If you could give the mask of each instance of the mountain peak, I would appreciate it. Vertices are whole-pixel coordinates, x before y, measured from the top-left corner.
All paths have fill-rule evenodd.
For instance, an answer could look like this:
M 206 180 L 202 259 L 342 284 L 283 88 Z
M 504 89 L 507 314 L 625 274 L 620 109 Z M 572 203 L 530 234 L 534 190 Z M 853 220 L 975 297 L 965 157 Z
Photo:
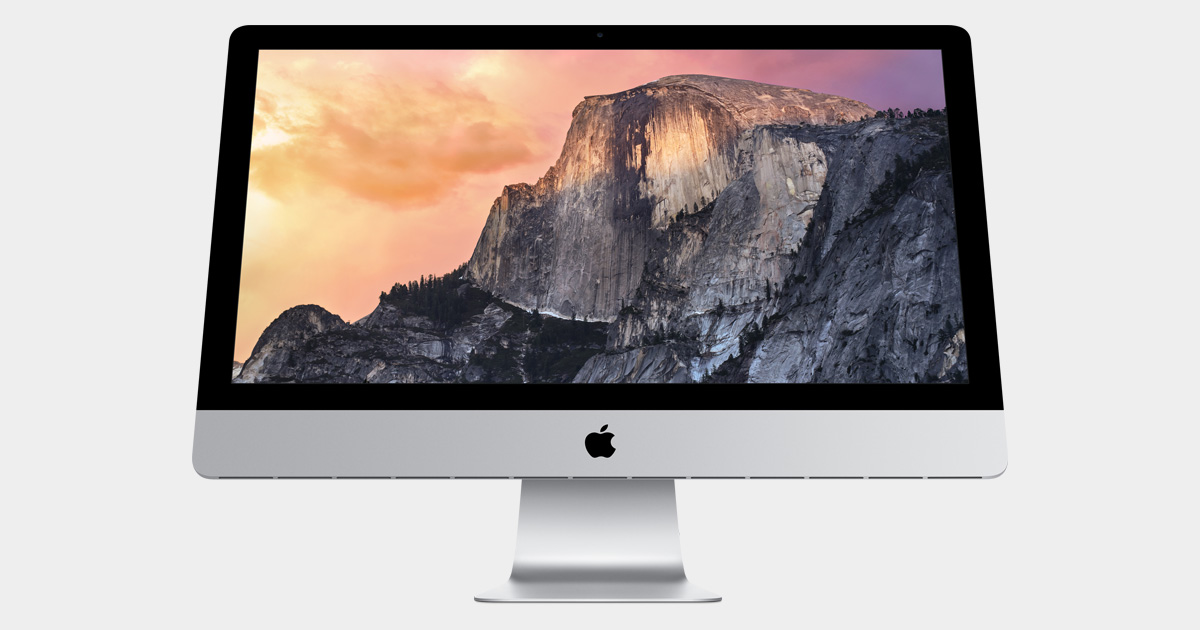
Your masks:
M 768 88 L 805 92 L 813 92 L 810 90 L 764 83 L 749 80 L 737 79 L 712 75 L 696 74 L 667 75 L 645 85 L 650 86 L 661 86 L 684 85 L 696 87 L 722 86 L 735 87 L 751 87 L 760 86 Z
M 668 106 L 677 105 L 684 101 L 724 110 L 731 115 L 736 124 L 743 129 L 763 124 L 815 124 L 828 125 L 856 121 L 864 116 L 873 117 L 876 110 L 863 102 L 836 95 L 820 93 L 806 89 L 703 74 L 680 74 L 665 76 L 650 82 L 616 93 L 588 96 L 576 106 L 572 114 L 574 118 L 613 104 L 626 104 L 625 110 L 639 102 L 662 104 Z
M 628 98 L 636 94 L 653 93 L 656 89 L 689 88 L 703 93 L 726 104 L 735 103 L 740 100 L 758 101 L 760 105 L 776 99 L 783 99 L 784 104 L 811 104 L 832 105 L 838 109 L 862 114 L 873 115 L 875 110 L 865 103 L 837 95 L 818 93 L 809 89 L 703 74 L 681 74 L 665 76 L 647 83 L 615 93 L 587 96 L 576 109 L 575 114 L 589 101 Z M 835 122 L 835 120 L 812 120 L 818 124 Z

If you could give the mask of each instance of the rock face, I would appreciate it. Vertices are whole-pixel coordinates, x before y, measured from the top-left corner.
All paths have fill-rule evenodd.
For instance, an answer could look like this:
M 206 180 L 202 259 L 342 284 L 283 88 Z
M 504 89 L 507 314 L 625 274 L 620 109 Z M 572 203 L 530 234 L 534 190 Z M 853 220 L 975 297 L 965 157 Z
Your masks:
M 294 364 L 306 361 L 309 357 L 303 352 L 310 338 L 320 334 L 344 329 L 347 325 L 341 318 L 316 305 L 300 305 L 287 310 L 274 320 L 261 335 L 251 354 L 234 378 L 234 382 L 256 382 L 262 380 L 271 380 L 278 375 L 290 373 L 295 370 Z M 293 354 L 298 354 L 301 361 L 294 360 Z
M 700 75 L 671 76 L 618 94 L 588 97 L 576 107 L 561 157 L 534 186 L 520 184 L 506 187 L 494 203 L 466 272 L 473 283 L 522 308 L 611 322 L 641 284 L 643 268 L 655 246 L 654 235 L 680 216 L 703 208 L 745 172 L 739 158 L 746 142 L 769 143 L 758 148 L 770 152 L 772 138 L 745 134 L 761 124 L 833 125 L 875 115 L 875 110 L 858 101 L 792 88 Z M 791 169 L 795 202 L 814 203 L 823 175 L 823 156 L 812 147 L 778 146 L 787 153 L 763 171 L 777 194 L 785 180 L 772 176 Z M 794 206 L 781 195 L 772 211 Z M 794 237 L 796 225 L 782 226 Z
M 351 324 L 311 304 L 288 310 L 266 329 L 245 365 L 234 367 L 234 382 L 961 382 L 967 379 L 967 354 L 945 116 L 939 113 L 908 119 L 879 119 L 867 105 L 839 97 L 743 81 L 688 75 L 665 78 L 621 93 L 587 98 L 577 106 L 561 157 L 536 184 L 508 185 L 495 201 L 470 261 L 445 277 L 393 287 L 369 316 Z

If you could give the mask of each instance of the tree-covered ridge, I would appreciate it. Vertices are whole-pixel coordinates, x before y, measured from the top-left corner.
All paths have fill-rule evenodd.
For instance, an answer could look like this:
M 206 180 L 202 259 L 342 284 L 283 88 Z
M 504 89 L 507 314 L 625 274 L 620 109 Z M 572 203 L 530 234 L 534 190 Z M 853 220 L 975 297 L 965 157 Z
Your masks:
M 877 110 L 873 118 L 899 119 L 908 118 L 937 118 L 946 116 L 946 109 L 928 109 L 916 108 L 906 112 L 902 110 L 893 108 L 889 108 L 885 110 Z M 860 120 L 867 120 L 867 116 L 863 116 Z
M 466 263 L 441 277 L 431 274 L 405 284 L 396 283 L 389 292 L 381 292 L 380 302 L 390 302 L 407 314 L 427 317 L 440 327 L 447 329 L 459 326 L 472 316 L 479 315 L 493 299 L 490 294 L 475 287 L 463 279 Z

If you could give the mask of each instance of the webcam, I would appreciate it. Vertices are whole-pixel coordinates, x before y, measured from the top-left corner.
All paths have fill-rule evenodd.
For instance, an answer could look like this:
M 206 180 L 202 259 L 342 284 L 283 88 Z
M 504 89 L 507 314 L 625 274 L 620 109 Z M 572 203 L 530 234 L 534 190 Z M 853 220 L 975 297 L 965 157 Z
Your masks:
M 596 35 L 597 38 L 601 38 L 605 35 L 601 32 L 598 32 Z

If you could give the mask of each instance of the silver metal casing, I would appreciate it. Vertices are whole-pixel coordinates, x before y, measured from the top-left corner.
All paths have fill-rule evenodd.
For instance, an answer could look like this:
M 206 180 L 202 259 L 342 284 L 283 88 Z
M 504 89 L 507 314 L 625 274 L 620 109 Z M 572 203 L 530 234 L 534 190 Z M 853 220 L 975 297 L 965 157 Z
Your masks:
M 1007 468 L 1004 411 L 351 411 L 197 411 L 193 458 L 195 471 L 207 478 L 338 477 L 421 478 L 476 477 L 515 478 L 642 478 L 997 477 Z M 584 448 L 584 438 L 608 424 L 616 451 L 610 458 L 591 458 Z

